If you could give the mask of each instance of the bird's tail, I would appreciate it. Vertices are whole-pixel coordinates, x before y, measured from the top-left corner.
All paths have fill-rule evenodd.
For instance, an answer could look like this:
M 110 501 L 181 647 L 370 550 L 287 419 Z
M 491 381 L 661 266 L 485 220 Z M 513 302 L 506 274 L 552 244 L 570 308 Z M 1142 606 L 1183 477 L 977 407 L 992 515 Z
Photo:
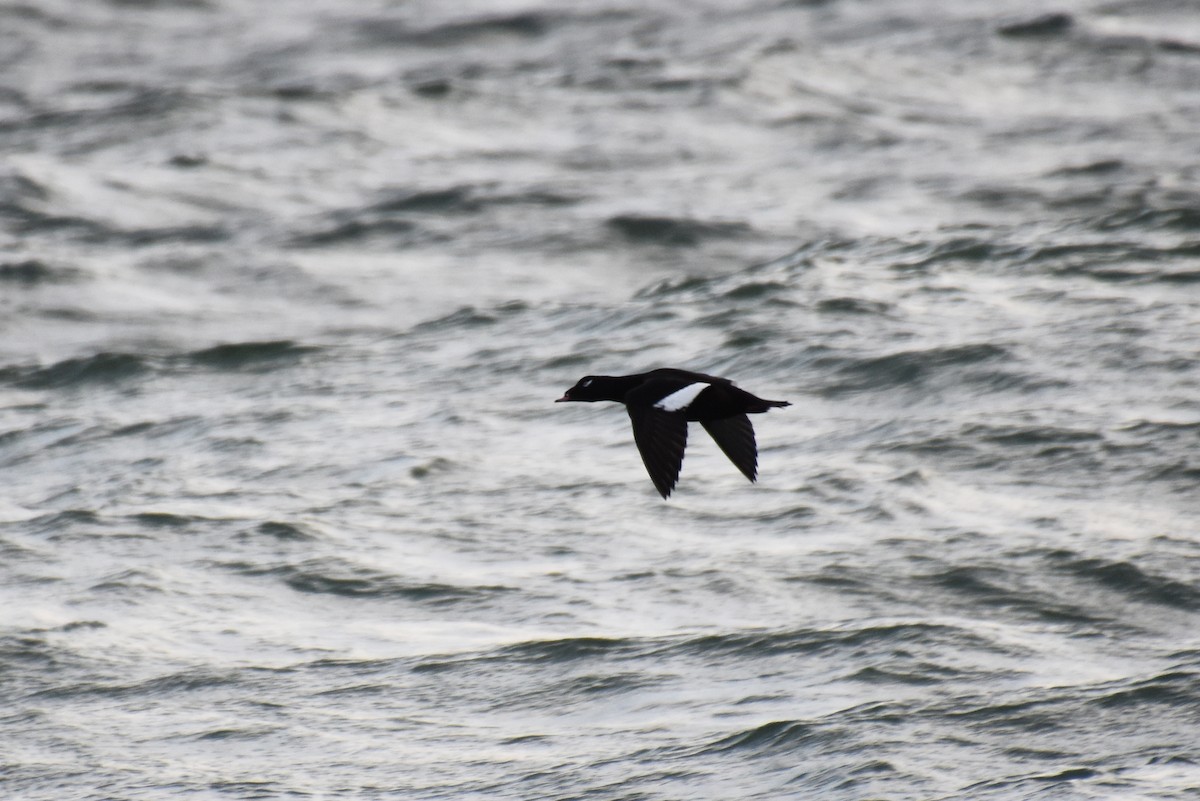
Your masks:
M 747 411 L 751 413 L 762 413 L 767 411 L 772 408 L 790 407 L 791 403 L 787 401 L 768 400 L 762 399 L 756 399 L 757 403 Z

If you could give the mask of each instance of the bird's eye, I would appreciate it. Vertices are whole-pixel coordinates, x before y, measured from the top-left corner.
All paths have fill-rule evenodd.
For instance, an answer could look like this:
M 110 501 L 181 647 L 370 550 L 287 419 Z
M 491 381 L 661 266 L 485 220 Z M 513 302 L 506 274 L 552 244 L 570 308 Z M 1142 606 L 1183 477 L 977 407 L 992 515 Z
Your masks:
M 581 383 L 581 387 L 584 388 L 588 387 L 592 382 L 592 379 L 586 379 Z

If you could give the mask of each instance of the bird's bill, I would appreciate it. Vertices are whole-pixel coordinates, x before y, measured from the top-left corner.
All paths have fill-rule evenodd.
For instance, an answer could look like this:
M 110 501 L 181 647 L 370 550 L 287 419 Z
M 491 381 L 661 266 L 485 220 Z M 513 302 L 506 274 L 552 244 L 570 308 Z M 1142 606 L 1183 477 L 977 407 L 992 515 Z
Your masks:
M 556 400 L 555 402 L 567 402 L 572 400 L 568 395 L 564 395 L 564 396 Z

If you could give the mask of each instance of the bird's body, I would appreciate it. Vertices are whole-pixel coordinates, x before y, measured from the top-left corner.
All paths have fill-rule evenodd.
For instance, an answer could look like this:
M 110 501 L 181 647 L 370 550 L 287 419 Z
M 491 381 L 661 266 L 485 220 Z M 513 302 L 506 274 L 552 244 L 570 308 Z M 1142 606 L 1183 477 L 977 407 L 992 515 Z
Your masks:
M 757 478 L 757 448 L 753 428 L 747 415 L 790 405 L 787 401 L 763 400 L 737 387 L 728 379 L 672 368 L 664 368 L 628 376 L 585 376 L 557 401 L 612 401 L 624 403 L 631 419 L 636 444 L 655 487 L 665 499 L 669 496 L 677 481 L 686 445 L 688 421 L 700 422 L 734 464 L 752 483 Z

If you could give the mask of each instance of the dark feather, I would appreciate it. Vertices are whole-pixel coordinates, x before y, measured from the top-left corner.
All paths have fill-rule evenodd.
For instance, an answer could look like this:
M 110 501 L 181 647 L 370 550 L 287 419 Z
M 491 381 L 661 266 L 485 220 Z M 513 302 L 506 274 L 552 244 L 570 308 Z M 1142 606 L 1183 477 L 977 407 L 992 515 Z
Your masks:
M 678 479 L 687 441 L 687 421 L 681 416 L 652 409 L 651 407 L 627 406 L 632 425 L 635 441 L 647 470 L 656 488 L 665 500 L 670 495 Z
M 700 421 L 721 449 L 740 471 L 752 482 L 756 481 L 757 451 L 754 430 L 746 414 L 721 419 Z

